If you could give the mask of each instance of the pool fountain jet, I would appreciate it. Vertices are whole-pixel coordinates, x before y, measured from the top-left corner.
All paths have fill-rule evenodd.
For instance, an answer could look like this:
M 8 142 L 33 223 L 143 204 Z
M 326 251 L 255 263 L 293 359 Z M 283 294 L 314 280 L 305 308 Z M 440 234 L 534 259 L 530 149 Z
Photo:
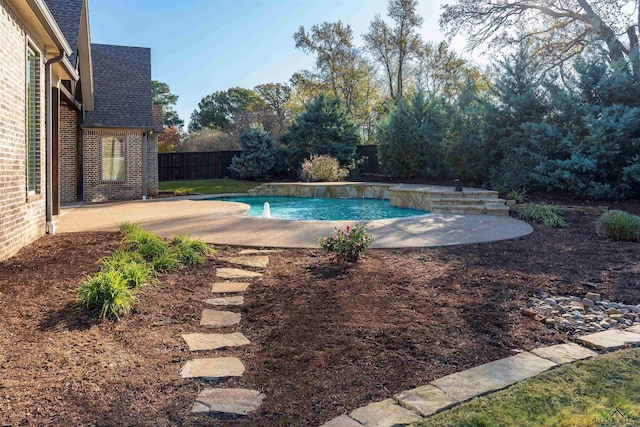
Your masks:
M 271 214 L 269 201 L 264 203 L 263 216 L 265 218 L 271 218 Z

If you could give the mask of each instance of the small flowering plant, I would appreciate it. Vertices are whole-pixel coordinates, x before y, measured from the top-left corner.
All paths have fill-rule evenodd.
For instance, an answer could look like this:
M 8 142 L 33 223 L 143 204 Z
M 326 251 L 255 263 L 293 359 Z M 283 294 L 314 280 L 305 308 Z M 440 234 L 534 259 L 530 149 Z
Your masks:
M 329 236 L 319 239 L 319 245 L 325 252 L 332 253 L 337 261 L 357 262 L 360 256 L 369 246 L 374 239 L 366 233 L 366 226 L 362 224 L 358 224 L 352 228 L 348 226 L 343 230 L 336 228 L 334 232 Z

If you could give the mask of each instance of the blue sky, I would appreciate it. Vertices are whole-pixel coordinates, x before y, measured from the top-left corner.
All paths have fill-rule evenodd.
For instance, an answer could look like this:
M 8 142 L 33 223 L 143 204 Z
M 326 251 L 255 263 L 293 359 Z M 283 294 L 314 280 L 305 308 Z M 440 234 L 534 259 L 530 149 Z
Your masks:
M 118 44 L 150 47 L 152 51 L 152 78 L 168 83 L 173 93 L 180 95 L 176 108 L 181 118 L 188 122 L 189 116 L 203 97 L 214 92 L 236 86 L 251 88 L 259 84 L 273 82 L 287 82 L 295 71 L 313 68 L 313 57 L 295 49 L 293 35 L 302 24 L 308 29 L 316 23 L 341 21 L 352 26 L 357 45 L 361 45 L 361 37 L 376 13 L 386 17 L 387 0 L 89 0 L 91 38 L 94 43 Z M 440 6 L 445 0 L 421 0 L 417 11 L 424 19 L 422 34 L 424 40 L 440 41 L 444 38 L 438 27 Z

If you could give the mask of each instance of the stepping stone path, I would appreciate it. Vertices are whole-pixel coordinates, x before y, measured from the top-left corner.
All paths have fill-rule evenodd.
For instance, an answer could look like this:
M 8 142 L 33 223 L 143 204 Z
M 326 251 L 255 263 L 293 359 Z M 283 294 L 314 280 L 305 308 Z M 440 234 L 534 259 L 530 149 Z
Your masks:
M 231 296 L 229 297 L 221 297 L 210 299 L 204 300 L 205 303 L 216 306 L 223 306 L 244 305 L 244 297 L 240 296 Z
M 240 415 L 245 415 L 259 408 L 264 398 L 264 394 L 254 390 L 232 388 L 226 389 L 209 388 L 202 391 L 198 396 L 192 408 L 192 413 L 204 413 L 217 412 Z
M 212 293 L 233 293 L 244 292 L 248 288 L 249 284 L 241 282 L 217 282 L 212 285 Z
M 234 268 L 218 268 L 217 271 L 217 277 L 224 279 L 240 279 L 255 278 L 259 278 L 263 276 L 262 273 L 259 273 L 240 269 Z
M 239 313 L 225 311 L 221 311 L 209 309 L 203 309 L 202 316 L 200 324 L 201 326 L 220 327 L 232 326 L 239 323 L 241 319 L 241 314 Z
M 241 250 L 239 253 L 240 256 L 247 255 L 259 255 L 270 254 L 283 253 L 283 250 L 276 249 L 268 250 L 257 250 L 251 249 L 253 250 Z
M 180 374 L 182 378 L 203 378 L 207 379 L 211 378 L 232 377 L 239 377 L 244 373 L 245 368 L 240 359 L 233 357 L 221 357 L 217 358 L 207 358 L 191 360 L 187 362 L 181 371 Z
M 268 266 L 269 260 L 268 256 L 238 256 L 236 257 L 219 258 L 220 260 L 225 261 L 230 263 L 244 266 L 258 268 L 265 268 Z
M 223 334 L 219 334 L 211 333 L 213 334 L 195 333 L 182 335 L 182 337 L 188 345 L 190 351 L 196 351 L 213 350 L 228 347 L 234 347 L 251 344 L 249 341 L 242 333 L 236 332 L 235 333 Z
M 224 413 L 238 415 L 245 415 L 259 408 L 265 395 L 259 391 L 235 388 L 206 388 L 198 396 L 192 408 L 192 413 Z M 215 358 L 204 358 L 187 361 L 180 373 L 182 378 L 195 378 L 206 379 L 243 376 L 245 368 L 240 359 L 233 357 L 217 357 Z M 204 351 L 251 344 L 249 340 L 240 332 L 226 334 L 214 333 L 194 333 L 181 335 L 191 351 Z M 215 327 L 229 327 L 239 324 L 241 320 L 241 313 L 210 309 L 203 309 L 200 326 Z M 236 257 L 221 258 L 221 260 L 238 265 L 256 268 L 267 268 L 270 259 L 263 255 L 264 251 L 247 251 Z M 219 279 L 258 279 L 262 277 L 261 273 L 234 268 L 218 268 L 216 274 Z M 211 291 L 216 294 L 243 293 L 251 283 L 230 281 L 221 281 L 213 284 Z M 237 306 L 245 303 L 242 295 L 224 296 L 220 295 L 203 302 L 216 306 Z

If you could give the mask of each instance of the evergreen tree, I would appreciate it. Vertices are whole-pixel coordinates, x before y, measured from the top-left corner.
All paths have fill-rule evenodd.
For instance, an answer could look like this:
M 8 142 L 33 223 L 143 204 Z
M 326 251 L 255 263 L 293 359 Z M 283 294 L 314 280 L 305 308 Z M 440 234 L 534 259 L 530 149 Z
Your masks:
M 261 125 L 253 125 L 241 131 L 238 137 L 242 147 L 242 154 L 238 157 L 234 157 L 229 168 L 233 176 L 243 179 L 250 179 L 261 180 L 266 179 L 275 166 L 275 144 L 272 138 L 264 129 Z
M 285 157 L 284 161 L 289 170 L 299 170 L 304 160 L 308 158 L 313 154 L 318 155 L 328 155 L 337 159 L 342 166 L 350 165 L 354 162 L 356 151 L 356 146 L 360 143 L 360 139 L 358 130 L 349 117 L 340 98 L 333 98 L 323 93 L 314 99 L 306 108 L 304 112 L 297 116 L 293 123 L 289 126 L 286 133 L 281 138 L 281 152 Z
M 423 91 L 417 91 L 408 99 L 400 98 L 395 106 L 392 106 L 389 114 L 380 124 L 378 128 L 378 138 L 379 142 L 378 151 L 381 167 L 386 173 L 395 177 L 410 178 L 417 176 L 436 176 L 441 167 L 442 152 L 444 132 L 444 119 L 442 107 L 438 100 L 426 100 Z

